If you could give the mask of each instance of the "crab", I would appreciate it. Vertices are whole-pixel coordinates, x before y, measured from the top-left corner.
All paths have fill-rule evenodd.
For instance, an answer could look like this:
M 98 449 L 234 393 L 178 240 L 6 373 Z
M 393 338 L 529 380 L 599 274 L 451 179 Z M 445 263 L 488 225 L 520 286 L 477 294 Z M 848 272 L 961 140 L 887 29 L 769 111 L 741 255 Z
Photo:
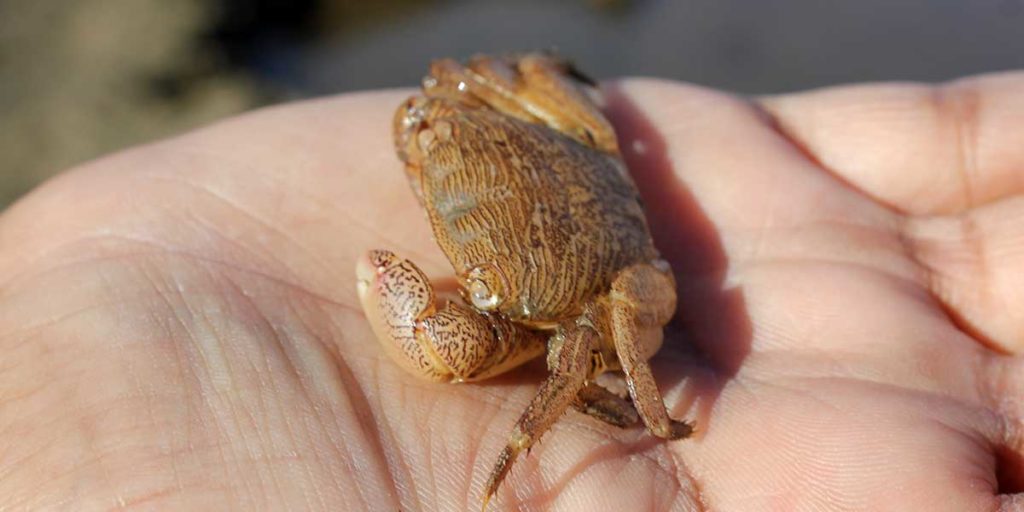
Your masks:
M 514 368 L 545 353 L 549 375 L 515 425 L 488 479 L 482 498 L 485 508 L 521 452 L 530 448 L 569 407 L 621 428 L 641 421 L 655 437 L 672 440 L 688 437 L 694 430 L 692 424 L 670 418 L 647 361 L 662 345 L 664 328 L 676 310 L 675 281 L 670 267 L 654 247 L 637 190 L 621 158 L 613 128 L 599 110 L 596 85 L 566 61 L 549 54 L 531 53 L 511 56 L 475 56 L 464 65 L 450 59 L 434 61 L 419 93 L 399 105 L 393 123 L 395 146 L 417 198 L 426 212 L 435 238 L 456 272 L 459 295 L 444 297 L 414 263 L 385 250 L 370 250 L 357 264 L 358 291 L 367 319 L 384 350 L 401 368 L 423 379 L 454 383 L 483 380 Z M 598 374 L 619 370 L 624 376 L 629 398 L 613 393 L 596 382 Z

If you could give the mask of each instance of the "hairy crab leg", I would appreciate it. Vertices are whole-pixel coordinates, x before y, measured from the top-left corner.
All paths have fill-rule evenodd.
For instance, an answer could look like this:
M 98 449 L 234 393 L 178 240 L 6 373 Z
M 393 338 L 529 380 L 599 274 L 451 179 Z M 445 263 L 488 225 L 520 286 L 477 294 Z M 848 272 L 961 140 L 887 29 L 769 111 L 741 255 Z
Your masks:
M 656 263 L 635 265 L 622 270 L 613 282 L 609 298 L 612 335 L 616 351 L 635 407 L 648 430 L 658 437 L 671 440 L 686 438 L 694 432 L 692 424 L 672 419 L 668 414 L 661 394 L 657 387 L 647 360 L 661 345 L 664 324 L 668 322 L 675 310 L 676 300 L 674 282 L 665 265 Z
M 566 328 L 562 328 L 549 340 L 548 357 L 550 374 L 515 425 L 509 440 L 491 473 L 485 488 L 483 503 L 484 509 L 509 471 L 519 453 L 530 448 L 555 422 L 574 401 L 585 385 L 591 360 L 591 353 L 597 342 L 598 333 L 587 325 L 575 324 Z
M 513 368 L 544 353 L 546 335 L 515 324 L 499 316 L 484 314 L 454 301 L 438 306 L 433 287 L 425 275 L 414 263 L 383 250 L 373 250 L 357 263 L 358 292 L 366 315 L 385 352 L 405 370 L 419 377 L 436 381 L 459 382 L 483 379 Z

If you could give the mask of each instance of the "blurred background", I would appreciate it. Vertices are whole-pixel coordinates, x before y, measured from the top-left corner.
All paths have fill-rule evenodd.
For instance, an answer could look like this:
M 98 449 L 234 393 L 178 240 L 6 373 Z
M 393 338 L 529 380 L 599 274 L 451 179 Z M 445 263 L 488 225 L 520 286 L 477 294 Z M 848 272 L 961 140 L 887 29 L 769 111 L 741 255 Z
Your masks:
M 814 0 L 447 0 L 0 0 L 0 209 L 54 172 L 116 149 L 176 133 L 242 111 L 275 102 L 360 89 L 417 85 L 430 58 L 523 49 L 556 49 L 597 79 L 626 75 L 649 75 L 689 81 L 744 93 L 779 92 L 846 82 L 876 80 L 944 80 L 972 73 L 1024 67 L 1024 0 L 864 0 L 837 2 Z

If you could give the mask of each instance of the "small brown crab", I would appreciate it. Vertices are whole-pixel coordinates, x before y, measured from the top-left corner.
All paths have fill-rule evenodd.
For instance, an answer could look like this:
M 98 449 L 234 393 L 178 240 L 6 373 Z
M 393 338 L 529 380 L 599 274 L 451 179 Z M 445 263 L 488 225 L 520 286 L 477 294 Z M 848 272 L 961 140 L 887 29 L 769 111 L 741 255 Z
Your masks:
M 431 223 L 435 238 L 455 269 L 463 300 L 439 300 L 426 276 L 410 261 L 383 250 L 370 251 L 357 265 L 359 293 L 366 314 L 379 341 L 401 367 L 417 376 L 438 381 L 459 382 L 483 379 L 511 369 L 546 352 L 550 375 L 517 423 L 490 476 L 484 495 L 485 507 L 520 452 L 530 447 L 570 406 L 618 427 L 635 424 L 639 416 L 652 434 L 665 439 L 681 439 L 693 433 L 691 425 L 669 417 L 646 360 L 662 346 L 662 331 L 677 306 L 672 271 L 653 246 L 636 188 L 621 159 L 613 130 L 590 97 L 592 83 L 566 62 L 545 53 L 505 57 L 474 56 L 465 66 L 447 59 L 434 62 L 423 84 L 423 94 L 411 97 L 398 108 L 394 122 L 395 144 L 414 190 Z M 596 376 L 611 369 L 624 372 L 631 402 L 596 384 Z

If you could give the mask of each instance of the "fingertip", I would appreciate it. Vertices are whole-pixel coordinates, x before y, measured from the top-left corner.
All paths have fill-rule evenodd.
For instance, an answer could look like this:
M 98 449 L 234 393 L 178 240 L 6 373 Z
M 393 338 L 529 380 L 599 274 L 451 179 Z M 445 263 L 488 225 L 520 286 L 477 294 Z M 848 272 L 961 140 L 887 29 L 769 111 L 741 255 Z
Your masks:
M 774 117 L 781 131 L 812 155 L 821 165 L 890 207 L 913 214 L 953 213 L 1024 190 L 1024 179 L 1018 171 L 1024 163 L 1024 148 L 1016 134 L 1024 119 L 1024 71 L 977 75 L 944 84 L 892 83 L 847 85 L 760 98 L 758 102 Z

